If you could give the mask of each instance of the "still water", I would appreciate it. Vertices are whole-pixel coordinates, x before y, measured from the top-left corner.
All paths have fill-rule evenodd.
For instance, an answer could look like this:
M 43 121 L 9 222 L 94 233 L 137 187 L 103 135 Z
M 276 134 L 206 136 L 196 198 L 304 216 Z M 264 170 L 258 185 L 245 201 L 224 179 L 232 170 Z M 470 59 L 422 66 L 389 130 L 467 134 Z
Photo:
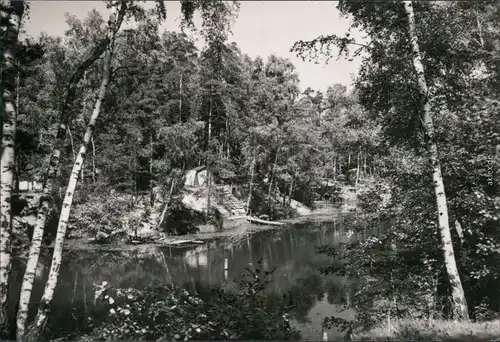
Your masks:
M 141 288 L 173 283 L 195 289 L 200 284 L 205 285 L 221 286 L 227 289 L 236 289 L 237 285 L 233 280 L 245 272 L 245 267 L 256 267 L 260 259 L 265 270 L 275 268 L 268 291 L 280 294 L 291 293 L 296 308 L 292 314 L 294 324 L 301 332 L 303 340 L 317 340 L 322 338 L 322 322 L 325 317 L 334 316 L 345 318 L 352 316 L 352 312 L 338 312 L 348 300 L 353 288 L 352 282 L 339 276 L 327 276 L 319 274 L 318 267 L 327 265 L 337 261 L 316 253 L 314 247 L 324 245 L 334 245 L 351 240 L 361 240 L 375 233 L 372 229 L 367 228 L 360 233 L 350 231 L 341 217 L 332 222 L 294 224 L 281 229 L 258 232 L 238 240 L 225 239 L 213 241 L 201 246 L 178 248 L 145 247 L 141 249 L 124 251 L 112 251 L 94 250 L 65 252 L 65 264 L 62 266 L 60 280 L 53 303 L 50 323 L 52 336 L 70 333 L 77 322 L 71 323 L 68 318 L 75 306 L 88 310 L 93 304 L 93 284 L 107 281 L 111 286 Z M 328 335 L 329 339 L 339 340 L 343 336 L 338 330 L 329 330 Z M 35 298 L 40 298 L 42 287 L 35 288 Z M 40 279 L 47 275 L 47 267 L 38 273 Z M 63 321 L 68 323 L 56 324 Z

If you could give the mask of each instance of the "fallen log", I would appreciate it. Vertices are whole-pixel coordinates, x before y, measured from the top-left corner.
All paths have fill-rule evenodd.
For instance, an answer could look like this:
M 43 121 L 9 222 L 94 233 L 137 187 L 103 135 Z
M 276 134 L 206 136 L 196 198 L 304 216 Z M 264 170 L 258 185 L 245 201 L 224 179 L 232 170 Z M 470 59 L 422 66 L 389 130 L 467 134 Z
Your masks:
M 271 221 L 261 219 L 253 217 L 247 217 L 247 220 L 252 223 L 266 225 L 281 226 L 285 224 L 286 223 L 281 222 Z

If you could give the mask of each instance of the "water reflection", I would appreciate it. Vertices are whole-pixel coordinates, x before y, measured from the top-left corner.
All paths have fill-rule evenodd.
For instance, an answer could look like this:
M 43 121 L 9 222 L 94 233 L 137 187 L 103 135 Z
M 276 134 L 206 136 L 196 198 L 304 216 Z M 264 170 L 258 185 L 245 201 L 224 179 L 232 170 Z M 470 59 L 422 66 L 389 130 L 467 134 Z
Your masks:
M 337 314 L 338 310 L 349 301 L 352 284 L 346 279 L 340 277 L 320 275 L 317 268 L 331 263 L 327 256 L 315 254 L 314 246 L 323 245 L 334 245 L 354 239 L 366 238 L 375 232 L 368 230 L 349 237 L 344 225 L 341 221 L 328 223 L 304 223 L 280 230 L 263 231 L 238 241 L 214 241 L 202 246 L 183 248 L 148 248 L 132 251 L 104 251 L 66 252 L 50 321 L 51 332 L 56 335 L 68 333 L 81 323 L 81 318 L 75 317 L 71 323 L 60 324 L 69 320 L 68 313 L 74 312 L 73 308 L 80 308 L 84 314 L 93 303 L 93 283 L 109 282 L 112 286 L 141 288 L 173 283 L 190 287 L 200 293 L 208 286 L 221 286 L 230 290 L 237 286 L 233 280 L 242 274 L 247 266 L 256 266 L 258 261 L 262 259 L 262 266 L 267 270 L 277 267 L 271 278 L 272 282 L 267 290 L 270 301 L 286 299 L 293 305 L 293 316 L 295 324 L 301 331 L 304 339 L 321 340 L 321 322 L 326 317 Z M 329 331 L 329 338 L 339 339 L 342 335 L 337 331 Z M 46 277 L 43 266 L 37 276 L 42 279 Z M 227 258 L 227 280 L 225 276 L 224 265 Z M 34 295 L 41 296 L 41 284 Z

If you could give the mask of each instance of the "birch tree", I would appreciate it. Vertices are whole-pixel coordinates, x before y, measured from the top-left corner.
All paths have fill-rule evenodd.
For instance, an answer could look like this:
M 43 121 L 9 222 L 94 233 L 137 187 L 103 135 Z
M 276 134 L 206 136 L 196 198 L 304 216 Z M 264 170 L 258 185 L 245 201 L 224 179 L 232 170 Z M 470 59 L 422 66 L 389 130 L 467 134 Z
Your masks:
M 408 30 L 411 43 L 413 63 L 417 79 L 420 94 L 422 101 L 422 119 L 426 137 L 427 149 L 432 170 L 432 181 L 433 179 L 438 215 L 438 225 L 441 238 L 443 256 L 451 289 L 451 298 L 452 310 L 454 319 L 461 320 L 469 320 L 467 303 L 456 263 L 449 223 L 449 218 L 447 201 L 439 158 L 438 147 L 435 138 L 435 131 L 428 93 L 429 95 L 416 29 L 416 23 L 413 9 L 413 5 L 411 1 L 405 1 L 404 6 L 408 20 Z
M 0 291 L 0 326 L 6 321 L 6 309 L 8 286 L 8 280 L 11 268 L 11 244 L 12 218 L 11 203 L 14 177 L 16 121 L 17 113 L 15 94 L 16 67 L 15 63 L 19 32 L 25 5 L 23 1 L 7 1 L 1 1 L 0 7 L 2 40 L 1 44 L 4 48 L 2 52 L 2 78 L 1 82 L 2 98 L 2 135 L 0 169 Z
M 246 208 L 245 209 L 246 215 L 250 215 L 250 206 L 252 198 L 252 194 L 254 183 L 255 168 L 256 160 L 255 152 L 254 150 L 252 160 L 250 166 L 250 176 L 249 191 L 246 204 Z
M 127 8 L 127 2 L 122 1 L 118 14 L 112 14 L 108 22 L 107 44 L 105 54 L 101 83 L 97 100 L 86 130 L 83 141 L 75 161 L 64 198 L 59 220 L 54 250 L 49 275 L 37 314 L 33 323 L 28 330 L 26 338 L 27 341 L 34 341 L 39 338 L 47 322 L 50 305 L 58 279 L 69 216 L 71 209 L 74 194 L 78 181 L 78 179 L 93 132 L 108 86 L 110 79 L 110 73 L 113 50 L 116 34 L 124 18 Z M 26 318 L 21 317 L 18 323 L 22 328 Z M 25 315 L 24 311 L 19 315 Z
M 337 8 L 345 15 L 353 15 L 353 27 L 368 33 L 369 43 L 361 44 L 351 35 L 321 37 L 312 41 L 296 43 L 295 52 L 319 52 L 314 47 L 319 41 L 324 49 L 335 47 L 339 49 L 341 54 L 351 57 L 359 52 L 358 47 L 363 48 L 362 65 L 356 81 L 357 98 L 372 118 L 381 124 L 383 142 L 389 146 L 390 157 L 384 158 L 385 168 L 383 176 L 398 183 L 391 192 L 393 206 L 401 209 L 395 220 L 394 229 L 399 236 L 414 239 L 418 242 L 392 237 L 390 239 L 407 248 L 421 254 L 430 250 L 438 252 L 433 257 L 436 263 L 431 271 L 423 265 L 417 270 L 411 271 L 421 275 L 428 271 L 429 280 L 437 272 L 449 282 L 451 313 L 456 320 L 468 319 L 468 305 L 477 303 L 475 292 L 467 304 L 462 283 L 466 279 L 460 279 L 450 233 L 449 219 L 454 219 L 457 203 L 464 202 L 463 183 L 458 182 L 456 165 L 462 165 L 466 159 L 462 153 L 455 152 L 461 148 L 479 150 L 479 145 L 467 141 L 472 124 L 464 122 L 469 104 L 480 100 L 471 98 L 477 95 L 470 77 L 477 65 L 475 49 L 471 49 L 463 32 L 464 20 L 460 18 L 462 11 L 453 8 L 459 4 L 446 5 L 422 1 L 407 3 L 398 1 L 368 6 L 341 0 Z M 412 156 L 412 161 L 402 163 L 400 148 Z M 466 228 L 476 240 L 479 225 L 475 224 Z M 457 133 L 457 127 L 468 127 L 467 135 Z M 467 259 L 467 265 L 461 264 L 461 268 L 470 275 L 470 263 Z M 426 291 L 433 296 L 441 296 L 430 286 Z M 470 212 L 470 199 L 461 212 Z M 466 289 L 471 289 L 472 280 L 467 283 Z M 468 173 L 471 165 L 480 164 L 476 162 L 467 165 Z M 484 265 L 478 265 L 473 267 L 482 270 Z M 415 12 L 419 20 L 415 24 Z M 472 188 L 473 182 L 466 182 Z M 409 282 L 406 278 L 401 284 Z
M 35 273 L 40 253 L 45 224 L 52 202 L 52 193 L 54 181 L 58 171 L 61 154 L 66 138 L 67 132 L 71 136 L 71 132 L 68 125 L 70 118 L 70 108 L 76 97 L 78 84 L 84 76 L 86 72 L 100 57 L 104 52 L 110 41 L 109 33 L 105 38 L 94 47 L 89 55 L 77 68 L 68 83 L 66 97 L 60 113 L 60 121 L 56 138 L 45 177 L 42 193 L 40 197 L 37 218 L 33 231 L 27 264 L 22 284 L 16 324 L 17 328 L 16 332 L 18 340 L 22 340 L 25 332 L 28 309 L 35 277 Z M 115 33 L 119 28 L 118 24 L 112 28 Z

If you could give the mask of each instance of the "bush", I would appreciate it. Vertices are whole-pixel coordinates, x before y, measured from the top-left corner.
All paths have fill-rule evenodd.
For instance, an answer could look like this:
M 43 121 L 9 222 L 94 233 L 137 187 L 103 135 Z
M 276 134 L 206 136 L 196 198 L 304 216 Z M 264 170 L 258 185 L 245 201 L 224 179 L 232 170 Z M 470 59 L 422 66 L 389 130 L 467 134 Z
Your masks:
M 336 260 L 340 259 L 345 261 L 344 267 L 326 267 L 320 270 L 323 274 L 334 274 L 355 279 L 361 290 L 354 293 L 351 297 L 351 307 L 358 307 L 353 321 L 334 317 L 328 318 L 325 322 L 327 327 L 337 326 L 348 336 L 373 328 L 387 320 L 388 314 L 394 320 L 410 317 L 420 319 L 429 319 L 442 318 L 445 312 L 447 294 L 443 286 L 444 282 L 442 268 L 442 254 L 436 241 L 436 235 L 433 230 L 416 230 L 409 223 L 406 216 L 393 215 L 389 227 L 375 237 L 368 237 L 364 240 L 333 247 L 322 247 L 318 251 Z M 366 215 L 361 215 L 351 218 L 350 222 L 346 220 L 345 224 L 356 231 L 379 223 L 379 218 Z
M 166 233 L 173 235 L 182 235 L 189 234 L 198 232 L 197 225 L 205 223 L 205 216 L 203 213 L 195 211 L 185 206 L 182 202 L 182 198 L 175 198 L 170 204 L 168 215 L 165 220 L 163 224 L 163 228 Z
M 357 197 L 358 207 L 368 213 L 372 213 L 377 212 L 380 207 L 382 203 L 382 198 L 378 189 L 369 189 L 371 190 L 358 194 Z
M 217 208 L 211 206 L 207 220 L 208 222 L 206 223 L 214 225 L 217 229 L 218 232 L 223 231 L 223 217 L 221 213 Z
M 331 188 L 325 197 L 327 198 L 330 203 L 337 203 L 342 201 L 341 192 L 342 194 L 342 190 L 339 186 L 335 186 Z
M 168 216 L 165 220 L 162 227 L 167 234 L 174 235 L 183 235 L 196 233 L 198 230 L 197 226 L 204 224 L 213 224 L 221 232 L 223 225 L 223 217 L 220 211 L 216 207 L 211 207 L 208 216 L 203 212 L 193 210 L 184 205 L 181 198 L 175 198 L 170 205 Z
M 284 219 L 293 218 L 298 216 L 297 212 L 295 209 L 288 206 L 285 207 L 281 206 L 276 206 L 273 211 L 274 215 L 273 214 L 273 219 L 279 220 L 280 219 Z
M 96 297 L 103 301 L 99 311 L 94 313 L 94 317 L 101 317 L 100 321 L 89 335 L 84 336 L 84 340 L 182 340 L 271 339 L 287 340 L 300 338 L 298 332 L 290 326 L 287 305 L 271 306 L 267 304 L 263 292 L 271 272 L 261 272 L 260 267 L 254 271 L 247 269 L 247 273 L 239 280 L 239 292 L 232 293 L 219 289 L 212 290 L 208 299 L 204 300 L 199 296 L 175 286 L 169 286 L 150 288 L 144 290 L 112 288 L 105 283 L 96 286 Z
M 96 236 L 98 232 L 104 232 L 108 234 L 117 229 L 122 227 L 121 218 L 128 212 L 127 208 L 128 202 L 122 199 L 107 195 L 100 195 L 96 194 L 93 196 L 89 196 L 86 201 L 75 206 L 70 219 L 70 233 L 80 236 Z
M 296 211 L 292 208 L 288 206 L 283 207 L 282 201 L 279 201 L 273 198 L 268 201 L 267 192 L 267 187 L 261 185 L 260 188 L 257 184 L 252 194 L 252 200 L 250 204 L 250 208 L 253 216 L 257 216 L 266 215 L 271 220 L 277 220 L 287 218 L 292 218 L 298 215 Z

